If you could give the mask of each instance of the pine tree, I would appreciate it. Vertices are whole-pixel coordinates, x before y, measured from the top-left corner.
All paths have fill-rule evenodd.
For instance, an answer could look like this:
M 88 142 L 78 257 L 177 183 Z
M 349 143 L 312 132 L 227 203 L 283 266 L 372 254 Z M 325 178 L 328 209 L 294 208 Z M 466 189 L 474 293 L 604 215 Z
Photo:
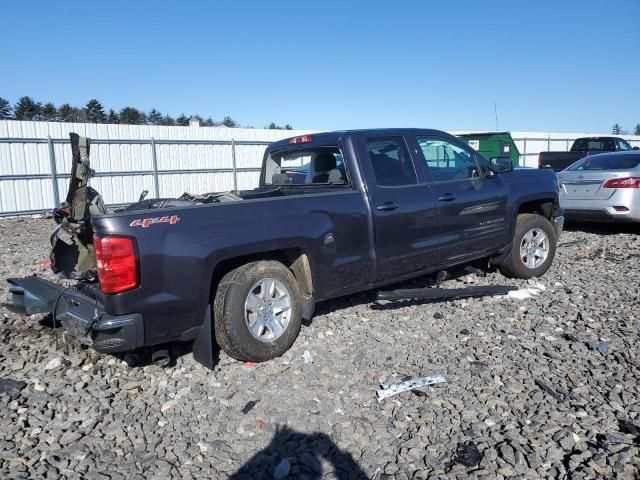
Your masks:
M 41 120 L 42 107 L 41 103 L 35 102 L 32 98 L 27 96 L 22 96 L 18 101 L 14 107 L 14 115 L 16 120 Z
M 9 101 L 1 97 L 0 98 L 0 119 L 8 119 L 12 118 L 12 109 L 11 105 Z
M 239 127 L 238 126 L 237 122 L 233 120 L 230 116 L 225 116 L 222 122 L 220 124 L 226 127 L 233 128 Z
M 168 115 L 165 115 L 160 122 L 159 125 L 166 126 L 175 126 L 176 124 L 176 122 L 174 118 Z
M 210 127 L 214 127 L 216 126 L 216 122 L 213 121 L 211 117 L 208 117 L 202 124 L 202 126 Z
M 66 103 L 65 103 L 58 108 L 58 120 L 64 122 L 69 122 L 73 121 L 72 116 L 73 112 L 73 108 L 70 104 Z
M 120 123 L 125 124 L 137 125 L 144 124 L 146 119 L 146 115 L 142 112 L 132 107 L 125 107 L 120 111 L 119 116 Z
M 612 128 L 612 134 L 616 135 L 620 135 L 622 132 L 622 128 L 617 122 Z
M 58 113 L 57 109 L 53 103 L 49 102 L 43 106 L 42 111 L 42 119 L 45 121 L 56 121 L 58 118 Z
M 634 135 L 639 135 L 640 137 L 640 123 L 638 123 L 635 128 L 634 131 Z
M 110 124 L 116 124 L 120 123 L 119 120 L 118 114 L 112 109 L 110 109 L 107 118 L 106 122 Z
M 97 99 L 91 99 L 86 105 L 84 111 L 86 115 L 88 121 L 92 123 L 104 123 L 107 118 L 102 105 Z
M 189 122 L 189 118 L 187 117 L 183 114 L 182 114 L 176 118 L 176 124 L 180 126 L 188 126 Z
M 280 127 L 279 127 L 273 122 L 272 122 L 265 128 L 270 129 L 280 129 Z
M 163 117 L 161 113 L 154 108 L 154 109 L 150 110 L 147 116 L 147 123 L 151 125 L 160 125 L 160 124 L 163 119 Z
M 286 124 L 284 128 L 286 130 L 293 130 L 293 128 L 290 124 Z

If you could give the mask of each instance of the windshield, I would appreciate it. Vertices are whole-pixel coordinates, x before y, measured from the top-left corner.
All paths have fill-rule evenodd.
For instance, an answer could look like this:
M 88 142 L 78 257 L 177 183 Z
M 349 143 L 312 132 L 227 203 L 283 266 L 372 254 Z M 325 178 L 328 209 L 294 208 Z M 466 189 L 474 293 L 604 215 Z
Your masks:
M 606 154 L 604 155 L 597 155 L 583 158 L 570 166 L 565 170 L 570 171 L 582 171 L 605 170 L 628 170 L 636 168 L 640 163 L 640 154 L 631 155 L 631 154 L 612 155 Z
M 310 149 L 272 152 L 267 156 L 264 185 L 346 185 L 348 179 L 342 155 L 336 147 L 319 147 Z

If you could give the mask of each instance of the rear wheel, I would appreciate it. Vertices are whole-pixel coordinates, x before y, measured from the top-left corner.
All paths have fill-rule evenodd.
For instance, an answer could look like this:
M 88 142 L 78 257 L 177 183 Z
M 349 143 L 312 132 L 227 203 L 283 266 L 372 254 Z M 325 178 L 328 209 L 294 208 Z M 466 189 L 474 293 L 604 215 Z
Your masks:
M 550 222 L 545 218 L 536 214 L 520 214 L 517 218 L 511 253 L 499 268 L 501 272 L 507 277 L 527 279 L 542 276 L 550 267 L 555 255 L 557 239 L 555 232 Z
M 302 295 L 296 280 L 291 271 L 278 261 L 257 261 L 238 267 L 225 275 L 218 286 L 214 302 L 214 322 L 216 339 L 221 348 L 229 355 L 239 360 L 260 362 L 276 358 L 286 352 L 294 342 L 300 330 L 302 309 Z

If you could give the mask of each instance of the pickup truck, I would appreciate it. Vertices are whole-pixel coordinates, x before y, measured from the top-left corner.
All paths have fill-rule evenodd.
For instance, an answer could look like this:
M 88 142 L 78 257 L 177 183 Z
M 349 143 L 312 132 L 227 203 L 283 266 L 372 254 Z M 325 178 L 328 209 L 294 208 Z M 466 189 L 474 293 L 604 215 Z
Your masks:
M 626 140 L 616 137 L 587 137 L 576 139 L 568 152 L 540 152 L 538 159 L 538 164 L 539 168 L 547 168 L 552 169 L 556 172 L 563 170 L 580 159 L 594 154 L 617 151 L 626 151 L 634 149 L 638 149 L 638 147 L 632 147 Z
M 72 135 L 73 169 L 68 199 L 53 215 L 60 224 L 52 238 L 52 269 L 60 275 L 78 280 L 76 286 L 65 288 L 35 276 L 10 279 L 10 309 L 26 314 L 51 312 L 54 320 L 102 353 L 121 352 L 179 341 L 194 341 L 194 357 L 208 367 L 215 342 L 231 356 L 244 361 L 265 361 L 281 355 L 295 342 L 303 319 L 311 319 L 317 302 L 387 285 L 484 258 L 508 277 L 527 278 L 542 276 L 552 263 L 564 219 L 559 203 L 555 174 L 547 170 L 514 170 L 509 158 L 500 157 L 489 162 L 460 139 L 433 129 L 381 129 L 322 133 L 300 136 L 272 143 L 265 151 L 259 185 L 256 189 L 199 195 L 186 194 L 179 198 L 144 199 L 115 211 L 107 212 L 98 193 L 88 187 L 90 140 Z M 309 162 L 304 175 L 289 175 Z

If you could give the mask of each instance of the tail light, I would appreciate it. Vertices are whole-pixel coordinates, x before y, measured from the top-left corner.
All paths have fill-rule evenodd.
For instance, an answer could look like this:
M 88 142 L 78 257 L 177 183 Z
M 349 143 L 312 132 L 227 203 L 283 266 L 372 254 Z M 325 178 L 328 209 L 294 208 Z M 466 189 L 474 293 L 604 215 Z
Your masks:
M 543 167 L 543 160 L 541 152 L 538 157 L 538 167 L 541 168 Z
M 103 293 L 111 294 L 120 293 L 137 287 L 139 282 L 135 243 L 133 239 L 124 237 L 112 236 L 99 237 L 94 235 L 94 248 L 97 266 L 98 277 L 101 289 Z
M 637 189 L 640 188 L 640 177 L 626 177 L 624 178 L 620 178 L 607 180 L 603 185 L 602 188 L 633 188 Z

